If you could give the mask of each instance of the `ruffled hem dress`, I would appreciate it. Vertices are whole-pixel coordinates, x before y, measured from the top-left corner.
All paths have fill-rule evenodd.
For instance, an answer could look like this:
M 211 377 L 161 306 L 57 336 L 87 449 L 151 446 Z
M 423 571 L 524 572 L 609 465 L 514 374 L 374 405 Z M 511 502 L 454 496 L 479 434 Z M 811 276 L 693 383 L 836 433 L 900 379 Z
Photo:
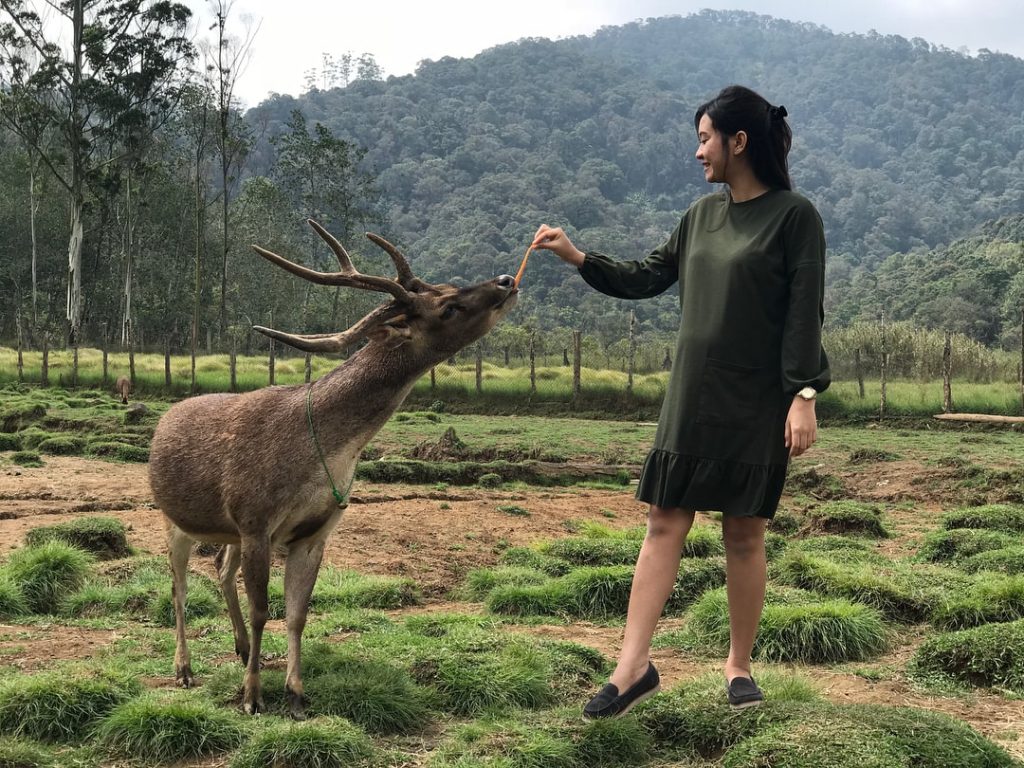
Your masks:
M 749 201 L 734 203 L 726 192 L 708 195 L 692 204 L 667 242 L 641 261 L 617 261 L 599 252 L 589 251 L 579 271 L 588 284 L 607 295 L 628 300 L 656 296 L 678 282 L 681 316 L 676 352 L 652 450 L 644 463 L 636 498 L 659 507 L 714 511 L 733 516 L 774 517 L 784 485 L 788 464 L 784 425 L 795 393 L 807 386 L 823 392 L 831 382 L 828 360 L 821 343 L 826 245 L 820 216 L 808 200 L 793 191 L 773 190 Z

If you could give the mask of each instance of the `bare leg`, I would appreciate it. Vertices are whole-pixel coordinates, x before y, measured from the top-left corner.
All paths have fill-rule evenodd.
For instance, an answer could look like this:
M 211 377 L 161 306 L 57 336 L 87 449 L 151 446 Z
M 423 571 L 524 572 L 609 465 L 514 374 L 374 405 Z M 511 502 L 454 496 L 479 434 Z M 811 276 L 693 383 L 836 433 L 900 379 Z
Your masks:
M 764 603 L 766 584 L 766 560 L 764 542 L 766 519 L 757 517 L 723 517 L 723 539 L 726 551 L 727 589 L 730 619 L 730 653 L 724 669 L 727 681 L 739 676 L 751 677 L 751 655 Z
M 677 508 L 663 508 L 652 505 L 649 512 L 647 532 L 636 566 L 632 584 L 622 647 L 616 668 L 609 680 L 622 692 L 639 680 L 647 670 L 651 640 L 665 604 L 673 589 L 677 578 L 683 545 L 694 520 L 694 512 Z
M 241 560 L 241 552 L 240 545 L 229 545 L 219 550 L 215 563 L 217 569 L 219 581 L 227 606 L 232 625 L 235 642 L 235 650 L 244 665 L 248 664 L 250 648 L 249 639 L 241 610 L 237 591 L 236 576 Z
M 288 644 L 288 658 L 286 684 L 286 690 L 292 719 L 306 720 L 301 671 L 301 640 L 307 617 L 310 597 L 315 584 L 323 553 L 324 541 L 293 544 L 286 560 L 285 576 L 286 617 Z
M 252 630 L 252 642 L 244 679 L 243 710 L 248 714 L 257 714 L 264 709 L 261 693 L 260 672 L 262 635 L 268 615 L 268 602 L 267 591 L 270 567 L 270 550 L 269 539 L 265 537 L 256 539 L 243 537 L 241 545 L 241 567 L 250 609 L 250 619 Z
M 187 567 L 194 540 L 172 523 L 167 523 L 167 539 L 170 565 L 172 573 L 172 598 L 175 616 L 176 638 L 175 667 L 175 675 L 178 685 L 184 688 L 190 688 L 193 683 L 193 675 L 191 669 L 185 629 L 185 612 L 187 601 Z

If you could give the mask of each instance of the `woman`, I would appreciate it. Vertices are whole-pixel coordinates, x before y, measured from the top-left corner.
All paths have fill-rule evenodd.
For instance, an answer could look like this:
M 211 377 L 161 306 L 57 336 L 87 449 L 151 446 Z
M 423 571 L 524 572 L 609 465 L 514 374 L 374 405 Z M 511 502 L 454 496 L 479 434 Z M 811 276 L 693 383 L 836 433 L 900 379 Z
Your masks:
M 576 268 L 589 285 L 612 297 L 635 299 L 657 296 L 678 280 L 682 315 L 676 355 L 653 446 L 642 471 L 636 498 L 650 504 L 646 536 L 636 565 L 621 652 L 610 680 L 583 710 L 586 718 L 618 717 L 659 690 L 659 676 L 648 656 L 654 630 L 677 577 L 682 548 L 697 510 L 721 510 L 730 620 L 730 652 L 724 667 L 728 700 L 736 708 L 760 705 L 764 697 L 751 675 L 751 655 L 766 591 L 765 526 L 775 513 L 783 487 L 789 458 L 804 453 L 816 440 L 815 396 L 830 384 L 828 362 L 821 344 L 825 241 L 820 217 L 809 201 L 792 191 L 787 159 L 792 137 L 784 109 L 742 86 L 729 86 L 695 112 L 698 145 L 696 154 L 708 182 L 726 184 L 726 190 L 703 197 L 691 205 L 667 242 L 642 261 L 616 262 L 602 254 L 577 250 L 561 228 L 539 227 L 533 247 L 550 250 Z

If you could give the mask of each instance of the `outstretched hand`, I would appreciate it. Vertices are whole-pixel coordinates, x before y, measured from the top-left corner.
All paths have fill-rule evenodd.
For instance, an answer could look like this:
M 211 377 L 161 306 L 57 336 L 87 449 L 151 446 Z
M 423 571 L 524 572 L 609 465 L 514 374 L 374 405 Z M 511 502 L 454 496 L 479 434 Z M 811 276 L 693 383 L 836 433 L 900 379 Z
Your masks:
M 551 251 L 564 261 L 578 268 L 583 265 L 585 254 L 575 247 L 562 228 L 553 228 L 543 223 L 536 232 L 531 248 Z

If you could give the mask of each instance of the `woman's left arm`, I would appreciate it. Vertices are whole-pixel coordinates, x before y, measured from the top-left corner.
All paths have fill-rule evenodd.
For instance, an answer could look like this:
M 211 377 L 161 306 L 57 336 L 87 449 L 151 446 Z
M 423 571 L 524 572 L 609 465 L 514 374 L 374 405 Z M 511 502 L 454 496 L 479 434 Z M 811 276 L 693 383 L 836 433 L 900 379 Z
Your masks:
M 789 284 L 788 305 L 783 333 L 781 366 L 784 392 L 792 398 L 785 426 L 785 443 L 792 457 L 802 455 L 817 439 L 817 427 L 814 398 L 806 399 L 797 394 L 809 387 L 816 393 L 824 392 L 831 380 L 828 360 L 821 343 L 821 332 L 824 316 L 823 304 L 825 260 L 825 240 L 821 220 L 813 206 L 806 203 L 794 211 L 784 230 L 784 244 Z

